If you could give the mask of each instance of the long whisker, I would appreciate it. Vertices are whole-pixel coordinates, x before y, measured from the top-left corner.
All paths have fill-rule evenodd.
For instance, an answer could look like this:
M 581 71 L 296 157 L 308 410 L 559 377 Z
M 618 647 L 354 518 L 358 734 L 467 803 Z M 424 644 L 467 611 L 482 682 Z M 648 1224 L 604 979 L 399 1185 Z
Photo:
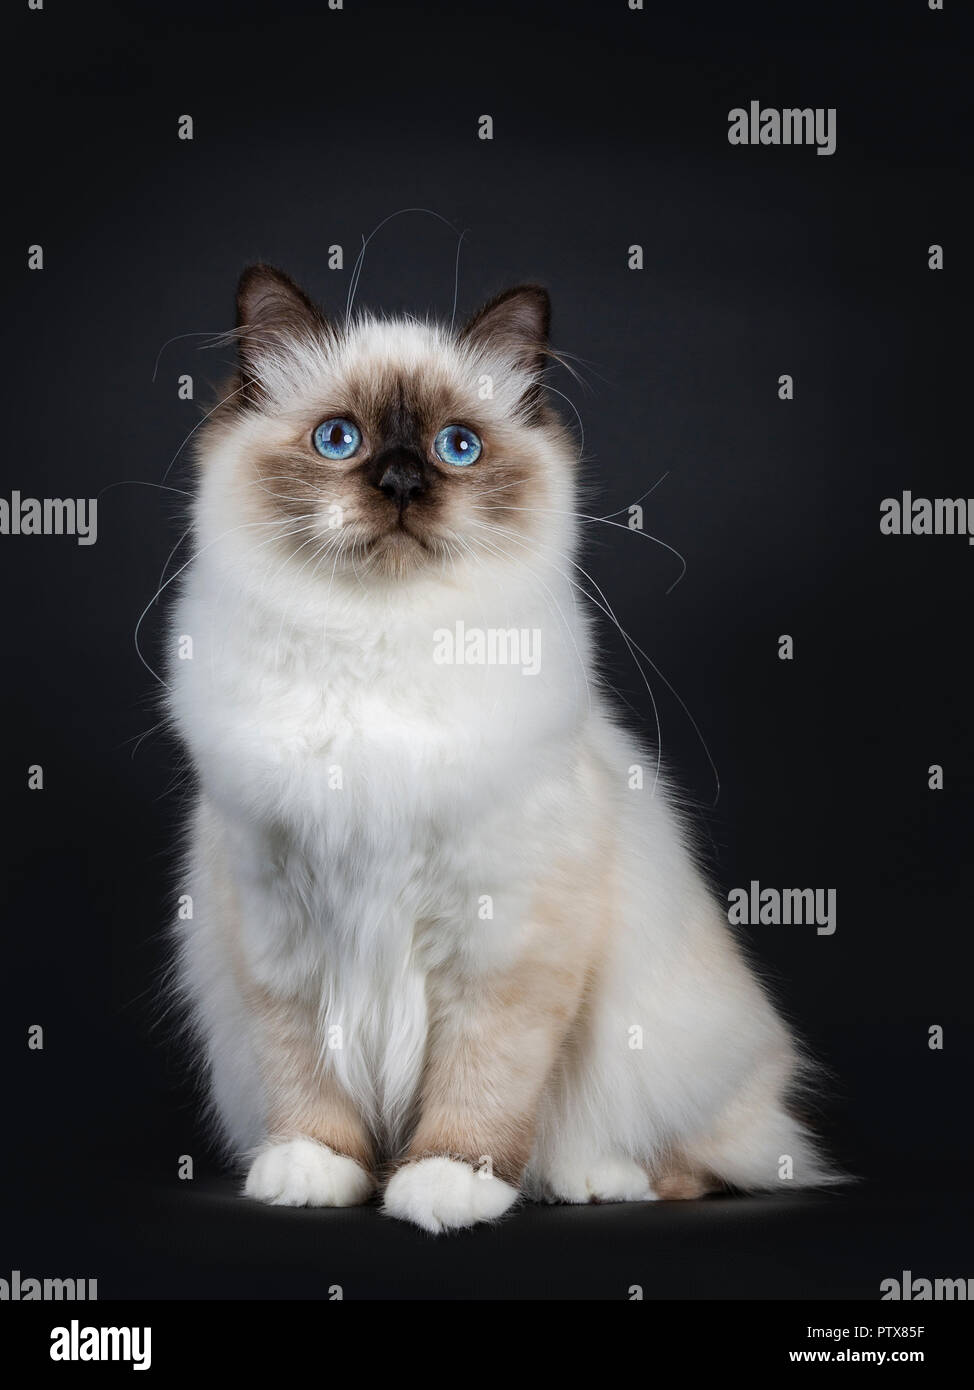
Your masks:
M 156 593 L 153 602 L 157 602 L 161 592 L 161 587 L 170 563 L 187 537 L 191 534 L 193 528 L 191 524 L 181 535 L 169 553 L 163 566 L 157 585 Z
M 166 349 L 174 342 L 183 339 L 196 336 L 207 337 L 219 337 L 227 330 L 218 331 L 196 331 L 177 334 L 167 339 L 160 348 L 156 357 L 151 382 L 155 383 L 161 358 Z
M 563 393 L 547 383 L 544 383 L 546 389 L 557 395 L 569 405 L 574 413 L 578 423 L 580 435 L 578 451 L 578 459 L 580 460 L 584 457 L 585 447 L 585 431 L 581 416 L 577 408 L 570 398 Z
M 345 320 L 347 329 L 350 322 L 352 308 L 357 290 L 366 251 L 372 240 L 387 223 L 400 216 L 410 213 L 420 213 L 436 218 L 456 234 L 456 229 L 445 217 L 431 209 L 419 207 L 407 207 L 396 211 L 384 218 L 364 240 L 352 270 L 347 299 Z M 458 278 L 459 256 L 459 242 L 455 274 Z M 462 233 L 458 236 L 460 243 L 466 233 Z M 454 318 L 456 309 L 456 292 L 454 302 Z
M 686 574 L 687 564 L 682 554 L 673 547 L 659 538 L 643 530 L 631 528 L 606 517 L 594 516 L 578 512 L 551 508 L 518 507 L 503 503 L 505 509 L 511 511 L 536 512 L 569 516 L 588 522 L 605 524 L 645 538 L 656 543 L 674 555 L 681 563 L 681 573 L 665 591 L 668 596 Z M 473 511 L 489 511 L 493 509 L 474 506 Z
M 190 498 L 195 494 L 188 491 L 163 484 L 139 479 L 118 480 L 107 485 L 96 494 L 98 501 L 108 491 L 120 486 L 138 485 L 171 492 Z
M 261 551 L 285 539 L 294 539 L 302 535 L 315 533 L 318 516 L 317 510 L 293 518 L 283 523 L 281 527 L 254 547 L 251 553 L 252 558 Z M 226 576 L 221 585 L 214 604 L 214 611 L 220 612 L 223 595 L 230 580 L 230 576 Z M 211 681 L 215 683 L 216 644 L 211 642 L 210 657 Z M 262 594 L 270 581 L 275 577 L 279 570 L 272 576 L 265 575 L 257 591 Z M 305 521 L 308 525 L 299 525 Z M 283 563 L 288 562 L 286 556 Z
M 601 520 L 607 520 L 622 513 L 631 507 L 639 505 L 648 498 L 665 479 L 669 474 L 670 470 L 666 470 L 652 486 L 632 503 L 628 503 L 605 515 L 599 518 Z
M 653 710 L 657 734 L 657 760 L 652 794 L 655 795 L 661 770 L 662 748 L 661 723 L 655 696 L 650 684 L 635 654 L 634 645 L 609 605 L 603 594 L 598 590 L 604 602 L 600 603 L 580 585 L 564 572 L 562 576 L 608 618 L 620 632 L 649 695 Z M 534 553 L 533 548 L 511 531 L 508 535 L 511 540 Z M 580 566 L 567 555 L 561 557 L 581 570 Z M 484 523 L 473 522 L 474 525 L 483 527 Z M 597 589 L 596 582 L 586 575 Z M 493 526 L 492 530 L 499 529 Z
M 574 586 L 610 619 L 619 631 L 630 652 L 646 688 L 652 704 L 657 732 L 657 760 L 652 794 L 655 796 L 661 769 L 662 747 L 661 726 L 658 708 L 651 686 L 633 650 L 634 645 L 611 608 L 595 581 L 568 556 L 561 555 L 583 573 L 598 591 L 603 603 L 597 602 L 586 590 L 568 575 L 561 571 L 567 583 Z M 495 531 L 500 529 L 516 544 L 520 545 L 532 553 L 537 553 L 522 538 L 503 528 L 493 527 L 488 528 Z M 477 527 L 486 524 L 474 522 Z
M 156 357 L 151 382 L 155 383 L 161 358 L 166 349 L 176 341 L 191 337 L 206 337 L 212 339 L 211 343 L 201 345 L 198 350 L 205 350 L 209 348 L 226 345 L 231 341 L 245 335 L 257 341 L 272 343 L 272 339 L 256 339 L 248 325 L 243 325 L 236 328 L 211 331 L 194 331 L 177 334 L 167 339 L 160 348 Z
M 270 525 L 280 526 L 280 522 L 278 520 L 246 523 L 230 528 L 198 550 L 158 588 L 156 592 L 142 611 L 136 625 L 133 637 L 136 653 L 141 663 L 157 682 L 168 690 L 172 689 L 147 662 L 141 650 L 139 638 L 142 623 L 149 611 L 157 601 L 163 591 L 201 555 L 227 536 L 241 530 Z
M 602 610 L 619 631 L 631 652 L 637 653 L 645 659 L 680 705 L 702 747 L 715 779 L 716 790 L 713 806 L 718 804 L 721 787 L 719 773 L 708 746 L 697 723 L 685 702 L 656 664 L 622 627 L 602 589 L 588 572 L 571 556 L 562 556 L 592 584 L 605 606 Z M 646 677 L 636 661 L 637 668 L 642 675 L 655 710 L 656 702 Z M 661 761 L 661 752 L 657 762 L 657 772 L 654 784 L 654 793 L 659 776 Z M 584 589 L 579 589 L 591 602 L 596 602 Z M 511 537 L 526 546 L 526 542 L 511 533 Z M 660 721 L 657 715 L 657 729 Z M 474 525 L 484 525 L 475 521 Z
M 551 601 L 569 636 L 575 651 L 579 666 L 585 679 L 587 708 L 591 711 L 592 704 L 590 683 L 588 677 L 588 670 L 587 665 L 578 646 L 574 628 L 569 623 L 550 588 L 534 569 L 505 550 L 496 541 L 492 544 L 497 547 L 494 553 L 499 554 L 508 560 L 521 564 L 523 568 L 527 569 L 542 586 Z M 484 523 L 471 523 L 483 529 L 488 529 L 497 534 L 500 528 L 492 527 L 486 527 Z M 569 576 L 560 571 L 557 566 L 553 566 L 562 576 L 571 587 L 572 582 Z M 481 544 L 488 546 L 487 542 L 481 537 Z M 508 533 L 511 539 L 515 539 L 512 533 Z
M 254 383 L 251 377 L 230 393 L 203 416 L 184 438 L 169 463 L 163 475 L 164 482 L 185 446 L 196 432 L 222 407 Z

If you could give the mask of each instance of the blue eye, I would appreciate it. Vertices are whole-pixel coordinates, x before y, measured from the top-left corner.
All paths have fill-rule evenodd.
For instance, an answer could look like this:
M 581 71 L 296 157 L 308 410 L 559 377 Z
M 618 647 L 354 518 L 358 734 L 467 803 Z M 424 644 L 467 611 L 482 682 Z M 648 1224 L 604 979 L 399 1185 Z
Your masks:
M 342 460 L 351 457 L 361 445 L 361 433 L 355 424 L 346 419 L 339 417 L 325 421 L 316 428 L 313 435 L 314 448 L 324 457 L 333 460 Z
M 482 451 L 482 442 L 474 432 L 461 425 L 448 425 L 437 434 L 434 443 L 434 451 L 442 462 L 459 467 L 467 466 L 476 462 Z

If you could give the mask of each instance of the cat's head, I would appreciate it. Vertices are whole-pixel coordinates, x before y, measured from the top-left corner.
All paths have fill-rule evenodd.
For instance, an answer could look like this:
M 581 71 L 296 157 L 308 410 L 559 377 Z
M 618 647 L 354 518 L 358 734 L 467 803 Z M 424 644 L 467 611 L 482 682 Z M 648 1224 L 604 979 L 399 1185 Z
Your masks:
M 237 525 L 253 547 L 328 581 L 343 573 L 360 582 L 404 581 L 414 574 L 453 570 L 505 556 L 528 563 L 538 547 L 564 542 L 565 525 L 556 519 L 572 511 L 576 449 L 546 400 L 541 380 L 547 357 L 550 313 L 548 293 L 537 285 L 521 285 L 496 297 L 457 330 L 405 318 L 379 319 L 365 314 L 334 323 L 284 274 L 264 264 L 245 270 L 238 289 L 239 369 L 230 393 L 205 430 L 200 451 L 216 525 Z

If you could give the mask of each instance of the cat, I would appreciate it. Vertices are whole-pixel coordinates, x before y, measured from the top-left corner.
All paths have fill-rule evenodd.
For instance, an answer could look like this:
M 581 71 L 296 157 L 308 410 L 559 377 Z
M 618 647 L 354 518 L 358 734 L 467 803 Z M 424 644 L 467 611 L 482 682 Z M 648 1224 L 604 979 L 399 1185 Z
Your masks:
M 577 448 L 547 400 L 542 376 L 550 354 L 550 297 L 539 285 L 518 285 L 489 302 L 460 330 L 406 318 L 329 320 L 285 273 L 259 264 L 245 270 L 238 289 L 238 376 L 199 434 L 193 557 L 184 576 L 170 631 L 167 710 L 190 755 L 198 787 L 183 883 L 194 910 L 178 927 L 175 971 L 204 1067 L 214 1123 L 229 1154 L 247 1168 L 244 1193 L 269 1204 L 323 1206 L 361 1204 L 380 1188 L 384 1212 L 435 1233 L 498 1219 L 520 1198 L 567 1203 L 639 1201 L 830 1183 L 834 1172 L 790 1106 L 807 1070 L 803 1055 L 743 955 L 701 871 L 675 796 L 650 755 L 620 724 L 596 672 L 592 633 L 571 581 L 577 542 Z M 514 661 L 517 633 L 535 634 L 537 661 Z M 466 633 L 452 657 L 444 634 Z

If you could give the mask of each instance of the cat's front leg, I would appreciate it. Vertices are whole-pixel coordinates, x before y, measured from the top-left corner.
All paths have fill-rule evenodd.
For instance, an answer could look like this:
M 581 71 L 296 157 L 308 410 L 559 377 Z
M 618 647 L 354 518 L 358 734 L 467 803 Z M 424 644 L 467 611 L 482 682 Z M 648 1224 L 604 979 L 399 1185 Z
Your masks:
M 551 931 L 540 931 L 532 949 L 512 967 L 462 982 L 450 971 L 430 979 L 431 1031 L 419 1122 L 405 1158 L 387 1185 L 384 1201 L 385 1213 L 438 1233 L 500 1218 L 518 1200 L 521 1177 L 532 1149 L 538 1100 L 567 1030 L 578 1009 L 585 975 L 585 959 L 556 959 L 557 943 Z
M 267 1100 L 267 1139 L 252 1158 L 245 1185 L 246 1196 L 275 1205 L 302 1206 L 351 1206 L 365 1202 L 374 1190 L 372 1146 L 365 1125 L 336 1077 L 322 1071 L 313 1006 L 299 999 L 275 997 L 263 990 L 254 1001 L 259 1022 L 257 1044 Z

